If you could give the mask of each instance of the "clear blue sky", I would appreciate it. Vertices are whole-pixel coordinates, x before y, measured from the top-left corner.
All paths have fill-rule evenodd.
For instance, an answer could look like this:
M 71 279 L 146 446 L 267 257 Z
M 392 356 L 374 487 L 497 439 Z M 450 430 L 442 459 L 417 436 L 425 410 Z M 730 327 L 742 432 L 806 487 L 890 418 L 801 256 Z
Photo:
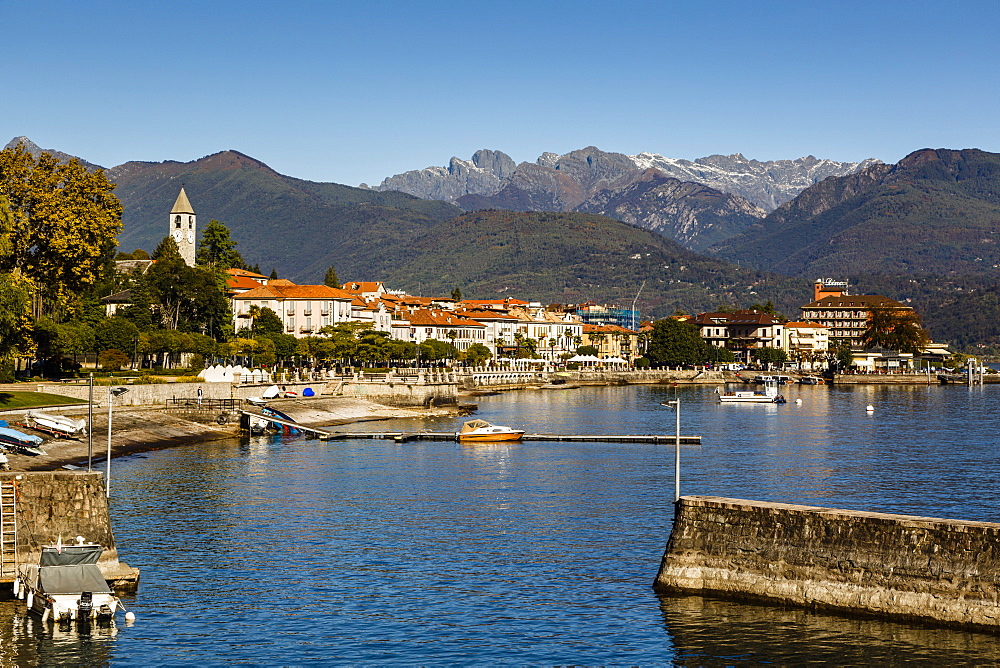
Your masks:
M 90 1 L 0 0 L 0 101 L 0 145 L 19 135 L 109 167 L 130 160 L 190 160 L 233 148 L 261 160 L 282 173 L 311 180 L 374 184 L 393 173 L 446 163 L 453 154 L 466 159 L 478 148 L 502 149 L 518 161 L 533 160 L 544 151 L 562 153 L 589 145 L 625 153 L 649 151 L 680 159 L 739 152 L 760 160 L 816 155 L 845 161 L 873 157 L 893 162 L 919 147 L 1000 149 L 1000 38 L 1000 2 L 836 1 L 545 2 L 418 2 Z

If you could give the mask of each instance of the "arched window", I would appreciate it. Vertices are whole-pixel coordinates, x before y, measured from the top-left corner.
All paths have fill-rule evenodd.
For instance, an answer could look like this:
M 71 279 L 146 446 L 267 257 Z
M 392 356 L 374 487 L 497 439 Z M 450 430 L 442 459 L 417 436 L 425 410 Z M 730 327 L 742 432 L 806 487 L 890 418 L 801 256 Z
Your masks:
M 182 216 L 178 215 L 175 218 L 175 227 L 179 229 L 180 227 L 181 229 L 181 217 Z
M 193 216 L 189 216 L 189 229 L 193 229 Z

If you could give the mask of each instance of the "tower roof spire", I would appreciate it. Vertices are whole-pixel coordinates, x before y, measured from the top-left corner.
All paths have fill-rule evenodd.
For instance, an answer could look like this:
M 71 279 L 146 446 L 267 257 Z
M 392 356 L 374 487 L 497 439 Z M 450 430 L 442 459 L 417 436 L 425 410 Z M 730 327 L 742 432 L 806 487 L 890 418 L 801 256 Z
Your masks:
M 193 208 L 189 201 L 183 186 L 182 187 L 170 213 L 173 214 L 194 214 Z

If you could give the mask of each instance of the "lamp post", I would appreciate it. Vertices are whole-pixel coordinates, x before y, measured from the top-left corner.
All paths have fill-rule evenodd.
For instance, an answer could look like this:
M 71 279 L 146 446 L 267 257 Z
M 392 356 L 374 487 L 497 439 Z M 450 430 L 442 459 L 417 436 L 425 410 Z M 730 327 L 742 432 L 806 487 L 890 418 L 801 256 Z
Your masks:
M 662 405 L 667 406 L 671 406 L 675 408 L 676 418 L 675 445 L 675 456 L 674 460 L 675 476 L 675 492 L 674 499 L 675 503 L 679 501 L 680 497 L 680 402 L 678 398 L 673 399 L 675 400 L 663 402 Z
M 112 449 L 112 424 L 113 402 L 114 398 L 128 392 L 128 388 L 122 387 L 117 387 L 113 388 L 109 388 L 108 403 L 108 429 L 107 448 L 106 469 L 105 473 L 106 483 L 106 498 L 110 498 L 110 477 Z
M 88 438 L 88 472 L 92 472 L 93 448 L 93 398 L 94 376 L 92 371 L 89 376 L 88 407 L 88 420 L 87 424 Z

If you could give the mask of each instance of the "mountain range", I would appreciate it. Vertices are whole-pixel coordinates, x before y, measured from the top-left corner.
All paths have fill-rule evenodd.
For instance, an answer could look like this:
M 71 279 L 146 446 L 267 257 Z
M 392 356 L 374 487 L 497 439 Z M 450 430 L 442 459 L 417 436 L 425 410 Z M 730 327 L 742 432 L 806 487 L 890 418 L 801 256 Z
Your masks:
M 879 162 L 871 159 L 858 163 L 841 163 L 809 157 L 799 159 L 764 162 L 748 160 L 741 155 L 713 156 L 692 161 L 672 159 L 648 152 L 633 156 L 604 151 L 592 146 L 560 155 L 545 152 L 533 163 L 525 162 L 518 165 L 504 153 L 485 149 L 476 152 L 469 161 L 452 158 L 447 167 L 430 167 L 389 177 L 374 189 L 381 191 L 397 190 L 425 198 L 451 201 L 466 210 L 500 209 L 523 211 L 552 211 L 598 213 L 659 232 L 697 251 L 740 233 L 810 185 L 833 175 L 849 174 Z
M 696 183 L 741 197 L 767 212 L 794 198 L 804 189 L 830 176 L 843 176 L 880 162 L 871 158 L 858 162 L 840 162 L 808 156 L 793 160 L 759 161 L 745 158 L 742 154 L 714 155 L 694 160 L 675 159 L 648 152 L 632 155 L 602 152 L 593 146 L 561 155 L 547 152 L 538 157 L 534 163 L 524 162 L 516 166 L 512 158 L 500 151 L 479 150 L 467 161 L 452 156 L 447 167 L 429 167 L 388 177 L 373 189 L 402 191 L 422 198 L 456 201 L 467 195 L 494 196 L 509 184 L 535 180 L 550 170 L 559 171 L 593 192 L 595 181 L 603 181 L 604 188 L 613 185 L 615 179 L 631 172 L 644 172 L 651 168 L 680 181 Z

